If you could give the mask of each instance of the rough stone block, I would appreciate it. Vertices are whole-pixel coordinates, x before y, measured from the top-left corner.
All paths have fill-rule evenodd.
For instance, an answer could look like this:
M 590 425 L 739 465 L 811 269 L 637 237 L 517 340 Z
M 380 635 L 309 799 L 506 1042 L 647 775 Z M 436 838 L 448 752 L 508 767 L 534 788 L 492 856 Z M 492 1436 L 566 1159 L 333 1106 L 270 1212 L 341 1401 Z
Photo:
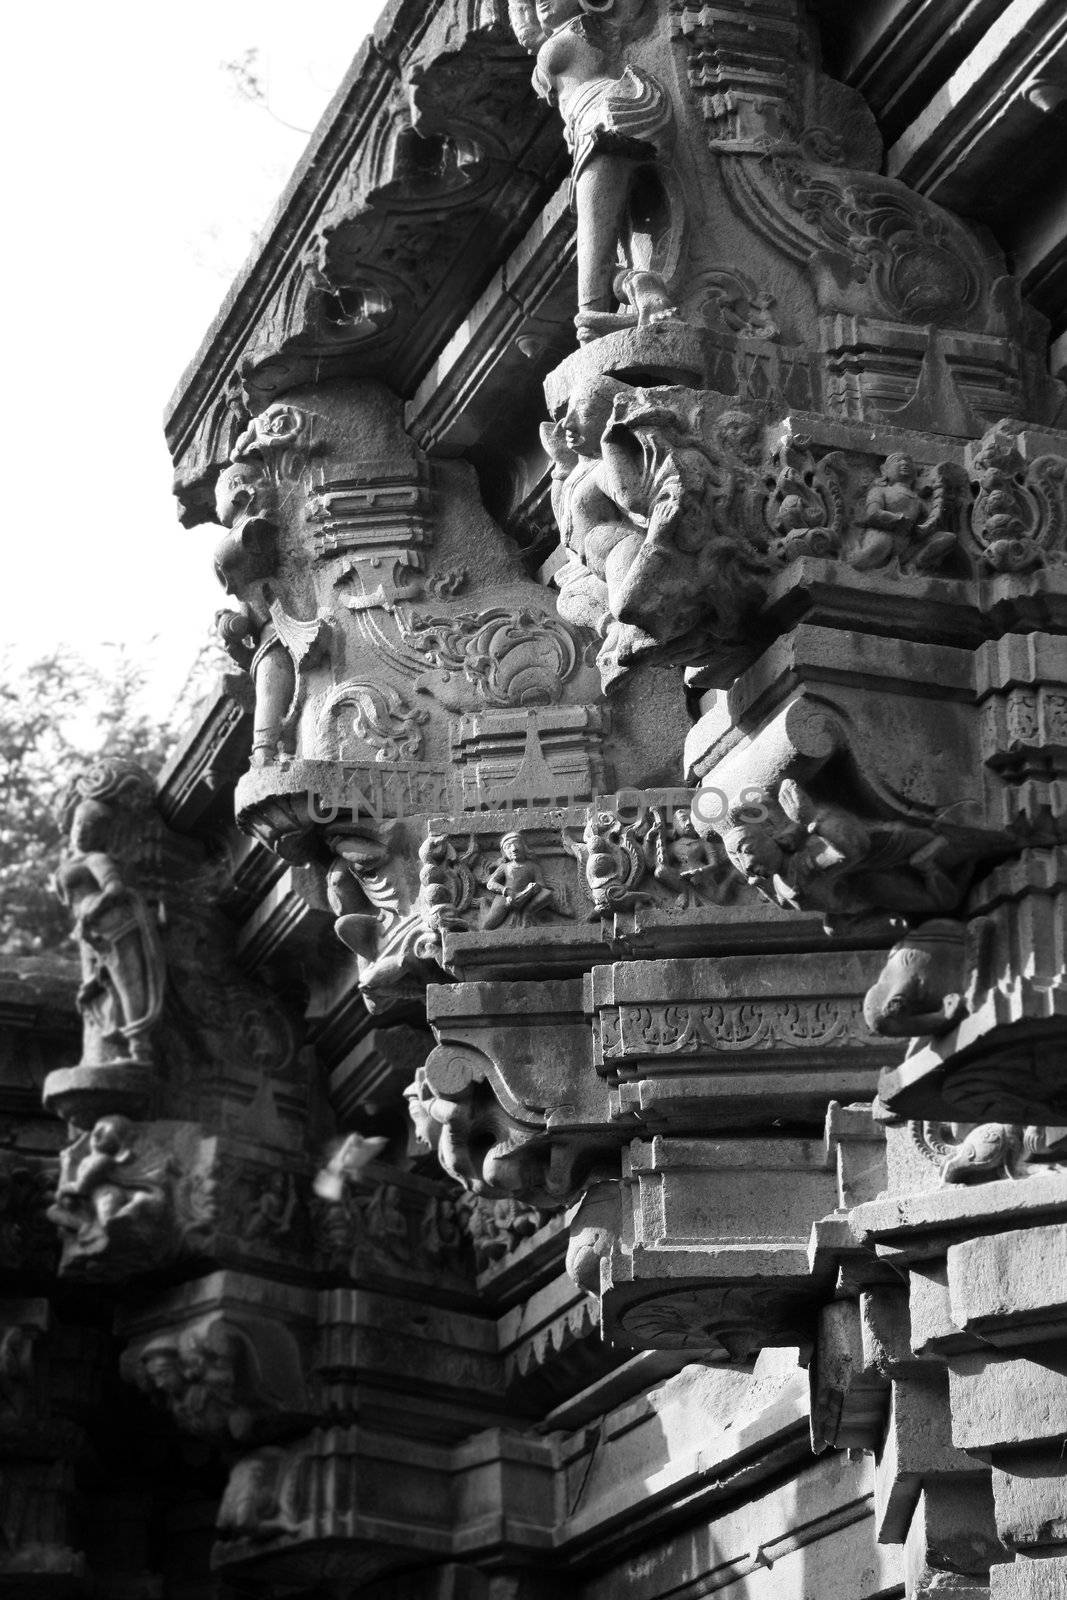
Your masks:
M 902 1287 L 877 1286 L 860 1295 L 861 1326 L 865 1356 L 869 1363 L 891 1376 L 916 1366 L 911 1344 L 908 1292 Z
M 908 1594 L 934 1592 L 944 1583 L 944 1573 L 985 1579 L 992 1561 L 1004 1553 L 996 1532 L 993 1499 L 990 1484 L 970 1478 L 934 1480 L 919 1495 L 905 1544 L 905 1571 Z
M 875 1472 L 875 1515 L 878 1540 L 884 1543 L 903 1543 L 920 1491 L 938 1476 L 981 1478 L 984 1471 L 953 1447 L 944 1369 L 917 1367 L 905 1377 L 894 1380 L 885 1442 Z
M 811 1368 L 811 1430 L 813 1449 L 826 1445 L 875 1451 L 880 1445 L 889 1396 L 889 1383 L 885 1374 L 866 1360 L 860 1308 L 852 1301 L 839 1301 L 824 1308 L 820 1316 L 815 1359 Z
M 1002 1541 L 1009 1547 L 1067 1547 L 1067 1470 L 1060 1445 L 1050 1449 L 997 1452 L 994 1461 L 992 1480 L 998 1530 Z
M 952 1317 L 945 1262 L 914 1263 L 909 1276 L 909 1305 L 912 1351 L 918 1355 L 941 1346 L 958 1332 Z
M 1035 1357 L 1003 1358 L 983 1353 L 950 1358 L 950 1394 L 953 1441 L 962 1450 L 983 1451 L 999 1445 L 1022 1444 L 1067 1436 L 1067 1378 L 1065 1352 L 1061 1345 L 1047 1352 L 1055 1367 Z
M 978 1331 L 997 1342 L 1009 1342 L 1037 1329 L 1050 1335 L 1067 1326 L 1067 1230 L 1060 1224 L 974 1238 L 950 1247 L 947 1258 L 947 1279 L 953 1319 L 959 1327 Z
M 1020 1560 L 1010 1565 L 996 1565 L 990 1571 L 990 1600 L 1063 1600 L 1067 1592 L 1067 1559 L 1055 1558 L 1044 1560 Z

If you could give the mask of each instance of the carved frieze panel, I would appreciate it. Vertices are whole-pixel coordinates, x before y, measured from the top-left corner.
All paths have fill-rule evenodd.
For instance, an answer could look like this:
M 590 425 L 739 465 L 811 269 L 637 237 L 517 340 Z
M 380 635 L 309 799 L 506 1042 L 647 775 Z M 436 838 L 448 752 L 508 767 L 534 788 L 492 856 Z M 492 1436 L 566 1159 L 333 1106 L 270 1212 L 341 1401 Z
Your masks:
M 371 1160 L 352 1177 L 345 1177 L 337 1193 L 319 1192 L 314 1207 L 314 1239 L 318 1264 L 336 1281 L 440 1285 L 469 1291 L 473 1282 L 474 1254 L 461 1196 L 455 1190 Z
M 620 1232 L 602 1263 L 600 1290 L 605 1327 L 643 1348 L 689 1348 L 714 1352 L 715 1359 L 744 1362 L 767 1345 L 810 1342 L 818 1289 L 809 1266 L 807 1248 L 812 1221 L 835 1209 L 836 1188 L 822 1143 L 784 1139 L 721 1141 L 660 1137 L 648 1143 L 636 1139 L 624 1156 Z
M 217 1219 L 216 1174 L 217 1140 L 193 1124 L 173 1122 L 136 1123 L 119 1114 L 100 1118 L 89 1131 L 80 1134 L 62 1154 L 56 1195 L 48 1214 L 58 1232 L 62 1247 L 60 1272 L 71 1277 L 111 1280 L 154 1270 L 179 1258 L 195 1258 L 207 1248 Z

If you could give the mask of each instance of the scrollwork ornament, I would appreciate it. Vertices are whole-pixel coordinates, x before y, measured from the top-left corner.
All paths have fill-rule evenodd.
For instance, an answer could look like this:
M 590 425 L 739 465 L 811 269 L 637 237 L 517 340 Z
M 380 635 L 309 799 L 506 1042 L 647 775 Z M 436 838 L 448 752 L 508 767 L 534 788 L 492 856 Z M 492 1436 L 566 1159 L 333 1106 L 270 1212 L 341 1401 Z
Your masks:
M 978 489 L 971 516 L 971 534 L 982 566 L 995 573 L 1027 573 L 1045 565 L 1067 561 L 1067 460 L 1045 455 L 1028 462 L 1021 453 L 1018 441 L 1020 426 L 1004 418 L 985 434 L 971 453 L 971 472 Z

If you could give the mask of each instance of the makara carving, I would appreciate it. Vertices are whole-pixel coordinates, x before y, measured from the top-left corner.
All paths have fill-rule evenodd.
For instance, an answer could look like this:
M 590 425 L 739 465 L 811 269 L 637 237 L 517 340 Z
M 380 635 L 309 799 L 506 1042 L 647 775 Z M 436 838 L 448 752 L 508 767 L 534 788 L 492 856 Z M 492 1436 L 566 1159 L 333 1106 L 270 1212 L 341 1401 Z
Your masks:
M 580 338 L 587 340 L 618 326 L 643 325 L 671 316 L 674 312 L 656 253 L 640 252 L 640 200 L 635 192 L 640 177 L 665 209 L 668 191 L 663 166 L 673 138 L 674 116 L 670 98 L 658 80 L 642 66 L 627 59 L 627 45 L 634 39 L 649 8 L 643 0 L 511 0 L 511 18 L 518 40 L 537 57 L 533 80 L 537 93 L 559 108 L 572 161 L 571 202 L 576 216 L 579 306 L 576 321 Z M 621 314 L 613 310 L 613 288 L 627 307 Z

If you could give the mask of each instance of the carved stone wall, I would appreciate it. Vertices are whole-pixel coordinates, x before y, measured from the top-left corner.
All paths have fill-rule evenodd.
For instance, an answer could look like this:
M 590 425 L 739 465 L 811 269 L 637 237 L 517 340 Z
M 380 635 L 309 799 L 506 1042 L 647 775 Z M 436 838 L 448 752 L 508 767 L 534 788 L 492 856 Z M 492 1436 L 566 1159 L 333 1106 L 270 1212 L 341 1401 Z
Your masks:
M 0 1336 L 0 1565 L 21 1593 L 422 1600 L 723 1596 L 728 1600 L 1050 1600 L 1067 1589 L 1064 1495 L 1065 901 L 1067 894 L 1067 411 L 1057 378 L 1056 176 L 1037 158 L 1029 112 L 1057 127 L 1063 28 L 1052 6 L 933 8 L 665 0 L 403 0 L 355 63 L 268 236 L 175 398 L 167 423 L 183 516 L 220 578 L 219 634 L 235 664 L 159 783 L 108 760 L 80 779 L 57 877 L 81 954 L 80 1057 L 68 1010 L 26 1065 L 4 1066 L 4 1330 Z M 1028 225 L 993 183 L 1018 155 Z

